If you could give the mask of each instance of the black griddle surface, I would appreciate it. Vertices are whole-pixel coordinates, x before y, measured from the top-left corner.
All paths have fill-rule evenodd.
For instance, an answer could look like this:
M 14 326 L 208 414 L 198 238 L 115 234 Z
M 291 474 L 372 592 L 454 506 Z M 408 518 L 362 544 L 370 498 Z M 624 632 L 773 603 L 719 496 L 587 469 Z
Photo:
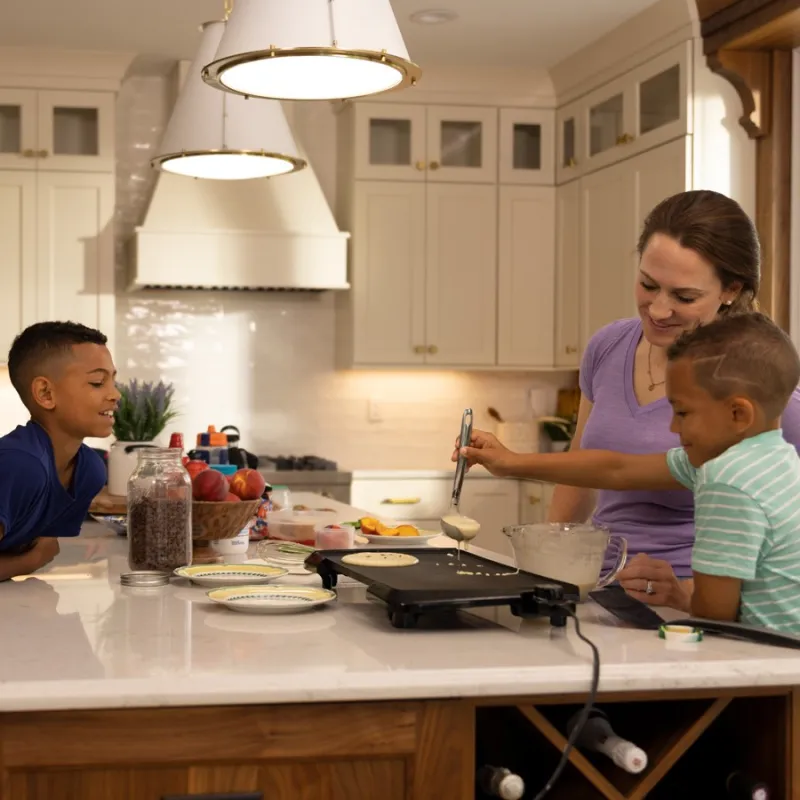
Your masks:
M 456 549 L 411 547 L 407 548 L 386 547 L 386 551 L 406 553 L 418 559 L 419 563 L 405 567 L 365 567 L 342 563 L 343 556 L 354 553 L 371 552 L 367 549 L 315 551 L 305 562 L 310 567 L 315 568 L 328 588 L 335 586 L 337 574 L 342 574 L 368 585 L 370 594 L 386 602 L 391 616 L 397 612 L 402 618 L 400 627 L 407 627 L 414 617 L 421 613 L 482 606 L 510 605 L 513 612 L 523 616 L 538 616 L 550 614 L 551 609 L 578 601 L 579 592 L 576 586 L 522 571 L 467 552 L 458 553 Z

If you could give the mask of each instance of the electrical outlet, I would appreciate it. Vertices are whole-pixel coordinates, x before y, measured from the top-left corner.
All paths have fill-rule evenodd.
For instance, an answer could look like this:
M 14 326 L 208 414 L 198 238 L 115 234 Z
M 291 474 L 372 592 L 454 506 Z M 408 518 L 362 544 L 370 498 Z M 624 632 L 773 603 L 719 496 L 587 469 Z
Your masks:
M 374 423 L 382 422 L 384 418 L 383 407 L 382 403 L 379 401 L 371 398 L 368 403 L 368 408 L 367 417 L 369 422 Z

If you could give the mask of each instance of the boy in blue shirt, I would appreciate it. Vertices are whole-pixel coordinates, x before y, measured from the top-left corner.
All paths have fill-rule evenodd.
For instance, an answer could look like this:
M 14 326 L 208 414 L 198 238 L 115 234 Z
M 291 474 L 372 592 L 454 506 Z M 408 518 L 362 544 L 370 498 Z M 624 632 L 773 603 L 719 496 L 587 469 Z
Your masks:
M 685 487 L 694 491 L 696 536 L 692 556 L 694 585 L 689 608 L 693 615 L 711 619 L 730 620 L 800 634 L 800 458 L 795 447 L 783 439 L 779 420 L 800 379 L 800 358 L 788 336 L 761 313 L 727 315 L 683 335 L 667 350 L 666 393 L 673 410 L 672 431 L 680 436 L 681 446 L 663 454 L 640 455 L 581 449 L 561 454 L 515 454 L 503 447 L 492 435 L 473 431 L 472 447 L 462 449 L 470 464 L 481 463 L 493 474 L 523 477 L 591 488 L 641 490 L 669 490 Z M 652 595 L 651 581 L 643 581 L 634 591 Z
M 59 552 L 57 537 L 77 536 L 92 500 L 106 483 L 106 470 L 101 458 L 82 442 L 85 437 L 106 438 L 112 433 L 113 418 L 120 396 L 115 383 L 116 372 L 105 335 L 98 331 L 73 322 L 43 322 L 28 327 L 14 340 L 8 356 L 9 378 L 31 415 L 31 420 L 0 439 L 0 581 L 31 573 L 50 562 Z

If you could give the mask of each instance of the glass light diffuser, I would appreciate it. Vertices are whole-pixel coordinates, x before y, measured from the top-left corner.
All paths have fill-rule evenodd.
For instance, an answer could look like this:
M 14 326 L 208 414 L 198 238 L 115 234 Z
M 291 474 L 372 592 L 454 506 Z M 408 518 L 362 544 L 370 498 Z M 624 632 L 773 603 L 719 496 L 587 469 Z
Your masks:
M 221 20 L 203 24 L 202 41 L 180 93 L 160 145 L 160 154 L 150 161 L 155 168 L 181 175 L 203 179 L 238 180 L 270 177 L 297 171 L 307 165 L 300 155 L 279 101 L 247 98 L 215 90 L 201 79 L 201 68 L 215 54 L 227 24 Z
M 332 100 L 367 96 L 416 84 L 421 74 L 420 68 L 411 61 L 389 0 L 237 0 L 216 54 L 202 70 L 202 78 L 210 85 L 228 92 L 246 96 L 290 100 Z

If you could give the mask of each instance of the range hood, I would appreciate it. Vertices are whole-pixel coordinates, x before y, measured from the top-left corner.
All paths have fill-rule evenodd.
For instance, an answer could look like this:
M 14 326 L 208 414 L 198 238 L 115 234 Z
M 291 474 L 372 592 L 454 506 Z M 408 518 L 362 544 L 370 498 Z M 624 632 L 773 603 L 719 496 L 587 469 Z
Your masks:
M 350 233 L 340 232 L 310 162 L 308 166 L 296 173 L 265 179 L 239 181 L 194 179 L 161 171 L 142 226 L 138 227 L 129 243 L 127 286 L 128 290 L 157 289 L 303 290 L 315 291 L 347 289 L 347 241 Z

